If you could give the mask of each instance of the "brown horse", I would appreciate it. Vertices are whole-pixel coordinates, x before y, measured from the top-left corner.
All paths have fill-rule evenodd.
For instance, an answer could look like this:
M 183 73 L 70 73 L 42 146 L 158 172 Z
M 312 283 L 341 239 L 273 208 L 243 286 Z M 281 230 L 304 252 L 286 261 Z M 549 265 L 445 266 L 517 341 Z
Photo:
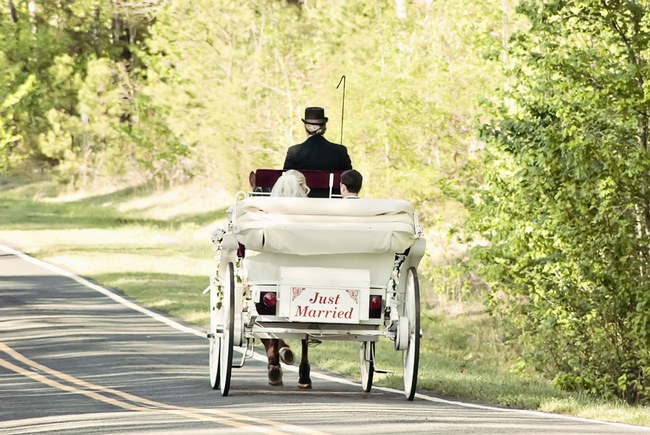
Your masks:
M 262 339 L 266 352 L 268 360 L 268 376 L 269 384 L 273 386 L 283 386 L 282 371 L 279 361 L 292 366 L 294 362 L 294 356 L 292 351 L 288 345 L 281 339 Z M 310 368 L 308 358 L 308 343 L 307 339 L 302 339 L 302 344 L 301 361 L 299 367 L 299 374 L 298 387 L 302 389 L 311 389 L 312 385 L 310 377 Z

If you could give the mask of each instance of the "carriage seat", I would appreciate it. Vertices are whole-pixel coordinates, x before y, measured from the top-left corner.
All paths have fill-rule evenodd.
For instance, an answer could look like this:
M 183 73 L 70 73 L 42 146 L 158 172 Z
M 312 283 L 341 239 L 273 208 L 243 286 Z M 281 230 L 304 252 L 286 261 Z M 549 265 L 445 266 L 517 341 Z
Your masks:
M 386 199 L 362 199 L 333 201 L 326 199 L 263 197 L 249 197 L 238 202 L 233 211 L 233 231 L 238 242 L 246 246 L 247 250 L 285 254 L 301 255 L 383 253 L 401 253 L 412 245 L 416 236 L 415 212 L 412 204 L 404 200 Z

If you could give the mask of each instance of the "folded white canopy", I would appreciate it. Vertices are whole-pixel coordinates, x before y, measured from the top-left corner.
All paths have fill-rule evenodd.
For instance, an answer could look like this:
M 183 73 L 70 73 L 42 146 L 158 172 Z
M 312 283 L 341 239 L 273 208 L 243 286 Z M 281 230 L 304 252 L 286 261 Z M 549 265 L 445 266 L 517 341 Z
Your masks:
M 413 244 L 416 234 L 413 204 L 403 200 L 385 199 L 347 199 L 290 198 L 276 197 L 249 197 L 237 203 L 233 211 L 233 230 L 236 238 L 248 250 L 300 255 L 369 253 L 402 253 Z

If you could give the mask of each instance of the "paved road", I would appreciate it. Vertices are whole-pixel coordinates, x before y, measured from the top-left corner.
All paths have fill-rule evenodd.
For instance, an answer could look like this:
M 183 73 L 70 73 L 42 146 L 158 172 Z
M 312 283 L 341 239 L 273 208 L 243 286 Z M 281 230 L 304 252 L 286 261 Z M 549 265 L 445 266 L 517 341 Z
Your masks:
M 374 434 L 415 433 L 512 434 L 528 433 L 577 434 L 650 433 L 647 429 L 529 412 L 506 410 L 447 401 L 419 394 L 413 402 L 406 402 L 402 392 L 376 388 L 370 393 L 363 393 L 359 384 L 325 374 L 313 373 L 314 388 L 311 392 L 296 389 L 297 373 L 285 372 L 285 387 L 266 386 L 263 358 L 250 359 L 243 368 L 233 370 L 230 396 L 224 397 L 210 389 L 207 374 L 207 342 L 202 331 L 190 325 L 183 325 L 147 310 L 111 292 L 66 272 L 0 245 L 0 433 L 14 434 L 27 433 L 291 433 Z

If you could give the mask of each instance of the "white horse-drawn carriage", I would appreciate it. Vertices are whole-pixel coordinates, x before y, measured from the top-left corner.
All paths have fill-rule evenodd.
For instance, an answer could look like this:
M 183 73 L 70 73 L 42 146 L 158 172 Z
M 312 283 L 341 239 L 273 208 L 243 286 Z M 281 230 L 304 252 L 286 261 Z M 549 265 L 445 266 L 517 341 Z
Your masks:
M 210 284 L 209 372 L 211 385 L 225 396 L 229 393 L 232 367 L 241 367 L 252 354 L 254 339 L 284 339 L 347 340 L 360 342 L 361 385 L 364 391 L 370 391 L 375 370 L 375 344 L 381 336 L 392 340 L 397 351 L 403 351 L 404 392 L 408 400 L 413 400 L 417 383 L 420 335 L 420 304 L 417 268 L 425 249 L 425 241 L 413 207 L 408 201 L 388 199 L 366 199 L 350 200 L 315 198 L 282 198 L 240 193 L 236 198 L 227 226 L 218 237 L 217 248 L 221 250 L 218 266 Z M 233 347 L 243 347 L 241 361 L 234 358 Z

